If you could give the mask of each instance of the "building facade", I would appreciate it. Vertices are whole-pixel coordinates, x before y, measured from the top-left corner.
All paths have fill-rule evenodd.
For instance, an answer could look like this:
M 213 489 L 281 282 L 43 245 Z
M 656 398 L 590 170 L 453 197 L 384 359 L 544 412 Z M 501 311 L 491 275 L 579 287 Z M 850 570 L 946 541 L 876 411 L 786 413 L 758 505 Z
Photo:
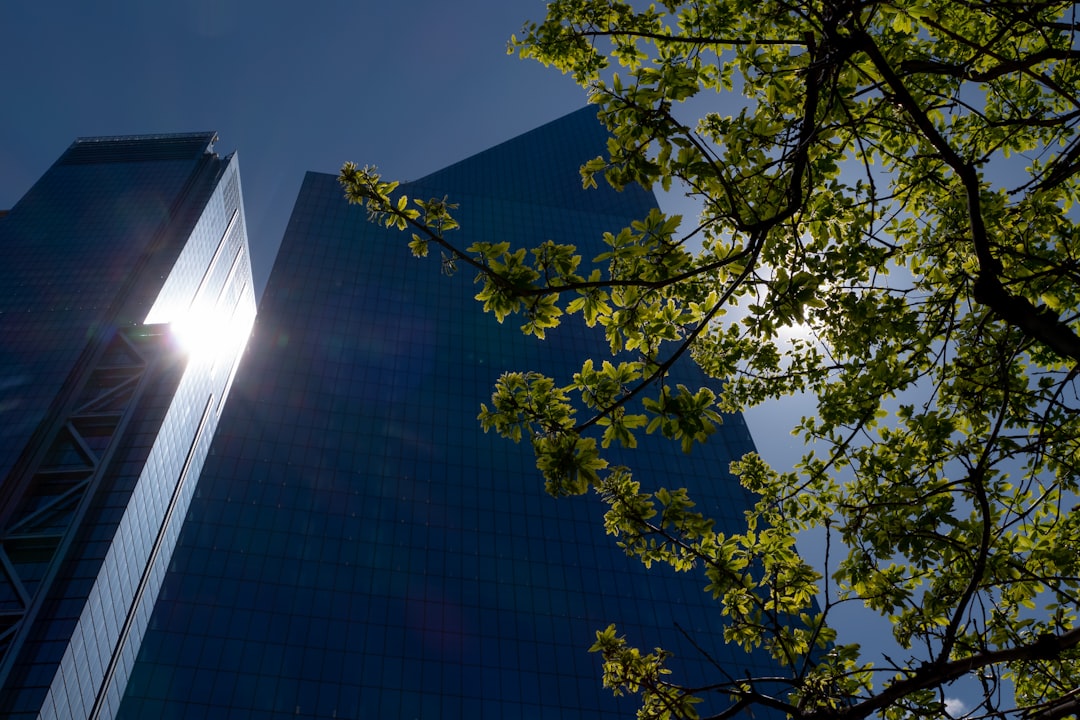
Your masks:
M 7 718 L 113 718 L 159 590 L 254 315 L 255 306 L 237 159 L 213 153 L 214 133 L 78 139 L 17 204 L 0 218 L 0 431 L 0 716 Z M 214 350 L 197 344 L 211 339 Z
M 347 205 L 334 175 L 307 174 L 261 304 L 256 326 L 200 480 L 119 711 L 124 720 L 139 718 L 616 718 L 633 712 L 633 700 L 615 698 L 600 685 L 600 660 L 587 652 L 598 630 L 614 622 L 633 644 L 673 649 L 674 679 L 691 683 L 717 679 L 717 664 L 736 678 L 766 665 L 724 645 L 719 612 L 699 575 L 649 571 L 623 553 L 603 530 L 603 504 L 594 498 L 553 499 L 545 495 L 530 448 L 482 433 L 475 416 L 503 371 L 537 369 L 566 382 L 585 356 L 604 352 L 603 335 L 568 321 L 542 341 L 522 336 L 511 319 L 502 327 L 477 304 L 471 272 L 440 273 L 440 258 L 411 259 L 406 236 L 369 223 L 364 208 Z M 657 202 L 641 188 L 582 190 L 578 167 L 605 150 L 606 134 L 587 108 L 403 187 L 411 197 L 448 197 L 457 204 L 463 242 L 508 239 L 525 246 L 551 238 L 597 248 L 602 233 L 643 217 Z M 684 456 L 677 445 L 649 436 L 628 460 L 645 486 L 687 486 L 704 509 L 738 524 L 750 499 L 728 473 L 728 463 L 753 447 L 742 418 L 732 416 L 708 444 Z M 704 382 L 693 368 L 682 368 L 680 382 Z

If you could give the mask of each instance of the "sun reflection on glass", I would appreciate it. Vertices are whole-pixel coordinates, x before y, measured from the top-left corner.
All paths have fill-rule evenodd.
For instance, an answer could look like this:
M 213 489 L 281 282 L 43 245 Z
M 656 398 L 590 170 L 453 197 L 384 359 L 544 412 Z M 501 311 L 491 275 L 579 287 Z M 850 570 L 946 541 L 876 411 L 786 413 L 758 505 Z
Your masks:
M 171 332 L 181 350 L 193 360 L 215 362 L 220 359 L 229 359 L 242 348 L 247 339 L 254 321 L 254 312 L 243 303 L 232 309 L 210 306 L 201 303 L 182 312 L 176 313 L 170 321 Z

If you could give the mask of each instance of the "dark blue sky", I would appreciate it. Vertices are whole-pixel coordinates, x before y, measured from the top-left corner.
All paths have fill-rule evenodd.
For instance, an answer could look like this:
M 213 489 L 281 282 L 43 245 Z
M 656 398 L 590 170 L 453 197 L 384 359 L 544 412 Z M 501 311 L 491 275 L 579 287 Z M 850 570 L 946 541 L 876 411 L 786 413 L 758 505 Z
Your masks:
M 505 54 L 506 40 L 527 19 L 541 19 L 544 0 L 466 0 L 456 3 L 432 0 L 318 0 L 308 3 L 238 0 L 95 0 L 15 0 L 5 5 L 0 64 L 5 70 L 0 121 L 0 208 L 10 207 L 77 136 L 216 130 L 220 134 L 219 152 L 238 150 L 257 282 L 264 282 L 305 170 L 335 172 L 345 160 L 378 165 L 390 177 L 414 179 L 584 105 L 585 93 L 560 73 Z

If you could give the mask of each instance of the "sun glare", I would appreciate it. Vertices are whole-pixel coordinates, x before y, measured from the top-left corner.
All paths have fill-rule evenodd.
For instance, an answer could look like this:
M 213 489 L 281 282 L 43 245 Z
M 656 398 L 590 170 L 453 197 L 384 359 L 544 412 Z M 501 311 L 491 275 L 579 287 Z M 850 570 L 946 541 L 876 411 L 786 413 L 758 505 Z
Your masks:
M 253 318 L 242 312 L 227 314 L 221 312 L 214 308 L 207 308 L 200 310 L 192 309 L 176 318 L 171 323 L 172 332 L 182 350 L 193 359 L 214 359 L 232 356 L 246 340 L 251 328 Z

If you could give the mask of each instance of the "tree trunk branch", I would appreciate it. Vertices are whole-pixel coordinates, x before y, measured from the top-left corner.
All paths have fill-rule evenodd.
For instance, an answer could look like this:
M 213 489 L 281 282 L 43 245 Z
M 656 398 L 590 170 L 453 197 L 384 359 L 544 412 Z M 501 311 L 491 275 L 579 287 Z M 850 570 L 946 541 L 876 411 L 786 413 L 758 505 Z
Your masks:
M 1060 635 L 1041 635 L 1030 644 L 983 653 L 945 663 L 926 664 L 909 677 L 895 682 L 876 695 L 862 702 L 839 711 L 804 715 L 801 720 L 860 720 L 893 703 L 918 691 L 942 686 L 983 667 L 1017 661 L 1054 659 L 1064 652 L 1080 645 L 1080 626 Z M 1048 703 L 1039 710 L 1027 716 L 1026 720 L 1051 720 L 1063 716 L 1057 713 L 1068 704 L 1077 705 L 1076 700 L 1069 700 L 1062 705 L 1056 702 Z

